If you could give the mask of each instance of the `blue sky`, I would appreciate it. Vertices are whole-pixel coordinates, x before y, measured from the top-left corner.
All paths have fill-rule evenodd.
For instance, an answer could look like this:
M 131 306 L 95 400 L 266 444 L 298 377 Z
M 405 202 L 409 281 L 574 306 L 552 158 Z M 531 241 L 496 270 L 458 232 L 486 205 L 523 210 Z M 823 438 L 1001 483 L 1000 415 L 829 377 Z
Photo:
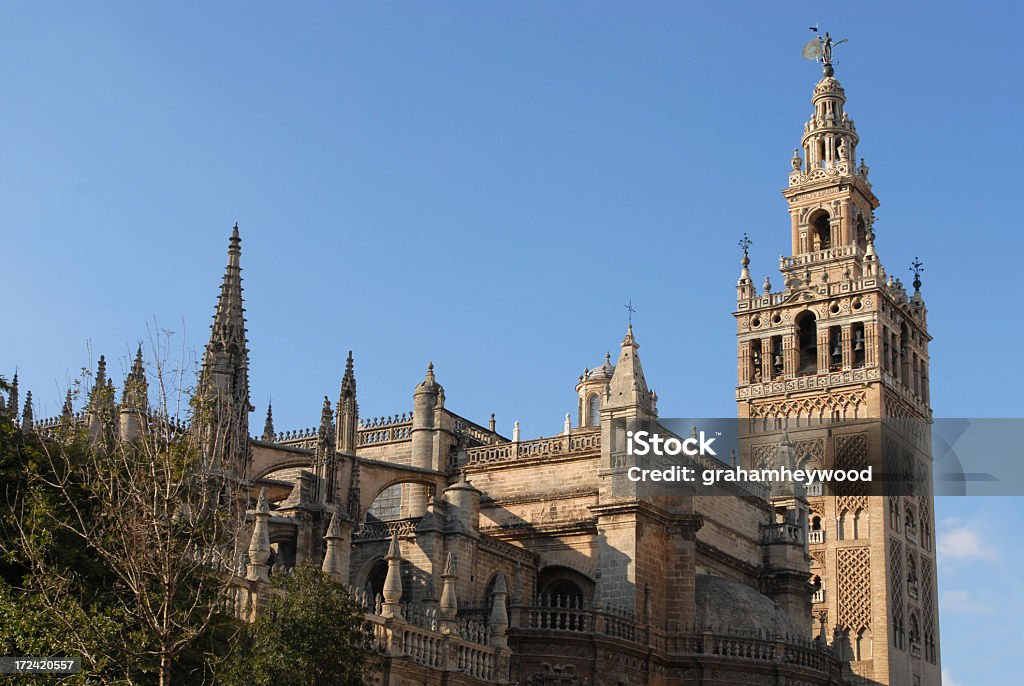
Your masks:
M 12 3 L 0 6 L 0 269 L 6 314 L 0 335 L 0 372 L 18 371 L 46 414 L 56 413 L 68 378 L 100 351 L 114 360 L 115 379 L 152 322 L 176 332 L 175 342 L 197 350 L 207 334 L 231 224 L 241 223 L 256 427 L 272 395 L 279 430 L 316 424 L 323 395 L 336 396 L 346 350 L 354 349 L 363 416 L 408 411 L 413 387 L 433 359 L 451 409 L 483 422 L 494 411 L 504 432 L 519 418 L 524 437 L 555 433 L 575 403 L 573 384 L 582 367 L 598 364 L 624 333 L 626 299 L 633 299 L 642 359 L 665 416 L 730 416 L 734 411 L 734 285 L 739 271 L 737 241 L 744 230 L 753 237 L 752 269 L 758 284 L 788 249 L 788 214 L 780 194 L 819 71 L 799 56 L 815 21 L 851 42 L 836 49 L 837 67 L 879 198 L 877 249 L 888 270 L 908 280 L 910 260 L 921 256 L 932 334 L 932 396 L 936 416 L 1022 416 L 1022 399 L 985 360 L 1021 345 L 1018 262 L 1024 243 L 1014 223 L 1021 141 L 1020 51 L 1000 34 L 1024 18 L 1015 4 L 817 3 L 303 3 L 300 9 L 267 3 Z M 952 684 L 1008 683 L 1017 676 L 991 629 L 1017 627 L 1024 600 L 1015 582 L 1024 512 L 1020 499 L 944 499 L 939 501 L 943 660 Z

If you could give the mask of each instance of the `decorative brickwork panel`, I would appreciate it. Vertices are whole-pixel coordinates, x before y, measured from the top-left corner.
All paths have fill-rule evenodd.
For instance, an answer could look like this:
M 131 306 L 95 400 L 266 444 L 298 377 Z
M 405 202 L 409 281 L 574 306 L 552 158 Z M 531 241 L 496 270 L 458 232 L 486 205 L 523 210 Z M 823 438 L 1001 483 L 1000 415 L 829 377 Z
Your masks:
M 866 432 L 835 437 L 835 468 L 839 470 L 862 470 L 868 468 L 868 437 Z M 856 482 L 841 481 L 835 484 L 836 495 L 858 494 L 863 492 L 864 485 Z
M 902 542 L 891 538 L 889 557 L 890 597 L 890 607 L 895 636 L 899 628 L 905 625 L 904 615 L 903 551 Z
M 819 467 L 823 467 L 824 445 L 824 440 L 820 439 L 815 439 L 799 440 L 794 443 L 794 451 L 797 460 L 800 467 L 805 467 L 807 464 L 814 463 Z
M 933 663 L 936 661 L 935 640 L 936 633 L 934 605 L 933 570 L 933 564 L 930 559 L 922 556 L 921 561 L 922 607 L 923 631 L 926 659 Z
M 871 627 L 871 602 L 870 555 L 869 548 L 840 548 L 837 552 L 838 586 L 838 621 L 841 626 L 854 630 Z
M 769 469 L 774 466 L 778 450 L 778 445 L 773 443 L 753 446 L 752 451 L 752 467 L 755 469 Z

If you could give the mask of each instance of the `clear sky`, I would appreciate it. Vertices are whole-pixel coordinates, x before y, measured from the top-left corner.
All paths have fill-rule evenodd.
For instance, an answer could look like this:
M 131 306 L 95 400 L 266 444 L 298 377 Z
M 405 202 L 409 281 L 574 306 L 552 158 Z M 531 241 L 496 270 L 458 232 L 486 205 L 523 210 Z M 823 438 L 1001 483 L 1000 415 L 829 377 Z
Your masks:
M 483 423 L 492 411 L 506 434 L 518 418 L 527 437 L 556 433 L 575 403 L 574 380 L 622 340 L 626 300 L 632 298 L 642 360 L 664 416 L 731 416 L 735 410 L 734 296 L 742 232 L 752 236 L 752 270 L 758 285 L 788 249 L 789 219 L 780 195 L 820 71 L 799 55 L 814 22 L 851 41 L 836 49 L 837 68 L 878 197 L 877 247 L 886 269 L 908 281 L 910 260 L 921 256 L 932 334 L 932 396 L 936 417 L 1021 416 L 1023 402 L 1004 360 L 1020 350 L 1019 259 L 1024 243 L 1015 218 L 1021 146 L 1021 57 L 1014 31 L 1024 14 L 1016 3 L 329 3 L 12 3 L 0 5 L 0 276 L 5 306 L 0 328 L 0 374 L 18 372 L 44 415 L 57 413 L 68 378 L 101 351 L 120 380 L 130 352 L 155 320 L 193 350 L 203 346 L 234 221 L 242 230 L 255 433 L 272 396 L 278 430 L 315 425 L 324 393 L 335 399 L 347 349 L 354 349 L 362 415 L 370 416 L 410 410 L 412 389 L 432 359 L 452 410 Z M 943 660 L 953 686 L 1016 682 L 1024 597 L 1017 585 L 1024 507 L 1019 499 L 943 499 L 938 504 Z

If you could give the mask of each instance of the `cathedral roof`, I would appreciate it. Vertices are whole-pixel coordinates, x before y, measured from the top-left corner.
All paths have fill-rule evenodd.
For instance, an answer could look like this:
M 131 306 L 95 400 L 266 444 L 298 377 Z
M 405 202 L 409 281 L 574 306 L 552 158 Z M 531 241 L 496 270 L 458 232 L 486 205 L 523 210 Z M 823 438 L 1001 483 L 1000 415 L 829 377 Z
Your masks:
M 610 361 L 610 353 L 606 353 L 605 360 L 603 364 L 589 371 L 586 377 L 588 380 L 593 379 L 611 379 L 614 374 L 615 366 Z
M 771 637 L 780 635 L 801 636 L 805 633 L 789 616 L 786 612 L 769 598 L 745 584 L 721 577 L 700 573 L 696 577 L 696 602 L 698 629 L 727 633 L 752 633 Z

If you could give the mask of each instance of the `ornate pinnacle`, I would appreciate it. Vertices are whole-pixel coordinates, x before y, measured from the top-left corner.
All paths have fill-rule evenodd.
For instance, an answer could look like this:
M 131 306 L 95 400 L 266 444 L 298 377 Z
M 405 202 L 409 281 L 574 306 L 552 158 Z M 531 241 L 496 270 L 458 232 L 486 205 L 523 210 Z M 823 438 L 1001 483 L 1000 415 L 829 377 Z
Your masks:
M 911 264 L 910 269 L 914 276 L 913 285 L 915 289 L 915 292 L 919 292 L 922 284 L 920 277 L 924 270 L 923 267 L 923 263 L 916 256 L 914 260 Z

